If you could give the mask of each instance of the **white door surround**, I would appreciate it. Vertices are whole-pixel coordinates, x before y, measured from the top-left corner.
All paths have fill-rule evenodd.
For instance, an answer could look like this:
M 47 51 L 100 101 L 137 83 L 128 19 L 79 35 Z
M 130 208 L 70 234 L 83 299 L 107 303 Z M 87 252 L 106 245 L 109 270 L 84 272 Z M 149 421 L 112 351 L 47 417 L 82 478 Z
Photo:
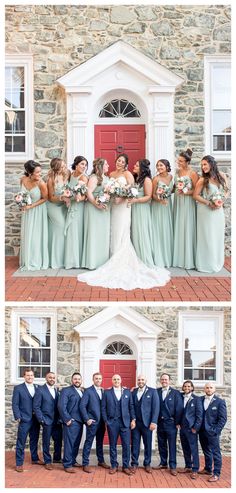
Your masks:
M 141 123 L 146 125 L 147 138 L 146 143 L 146 156 L 152 164 L 153 170 L 157 159 L 165 158 L 174 164 L 174 95 L 176 88 L 183 83 L 183 79 L 128 44 L 122 41 L 118 41 L 61 77 L 57 81 L 65 90 L 67 97 L 67 161 L 70 165 L 77 154 L 86 156 L 91 166 L 94 155 L 94 124 L 116 124 Z M 141 118 L 99 118 L 99 113 L 105 103 L 117 98 L 128 99 L 136 105 L 141 114 Z
M 103 310 L 74 328 L 79 334 L 80 338 L 80 369 L 83 379 L 83 383 L 86 388 L 92 384 L 92 374 L 99 370 L 99 363 L 100 359 L 120 359 L 120 355 L 104 355 L 103 352 L 107 345 L 115 340 L 120 340 L 129 345 L 133 352 L 132 356 L 125 356 L 125 359 L 136 359 L 137 363 L 137 375 L 142 374 L 147 377 L 148 385 L 156 388 L 156 344 L 157 336 L 161 329 L 158 325 L 132 309 L 124 307 L 117 307 L 113 306 Z

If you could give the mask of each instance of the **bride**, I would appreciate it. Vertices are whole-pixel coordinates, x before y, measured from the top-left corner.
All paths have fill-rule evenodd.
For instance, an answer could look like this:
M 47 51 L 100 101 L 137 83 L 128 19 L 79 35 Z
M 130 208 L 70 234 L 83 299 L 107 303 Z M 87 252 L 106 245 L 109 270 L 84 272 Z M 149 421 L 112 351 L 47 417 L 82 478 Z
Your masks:
M 126 290 L 132 290 L 137 288 L 146 289 L 165 285 L 170 279 L 170 273 L 165 269 L 156 267 L 154 268 L 147 267 L 137 256 L 130 238 L 131 214 L 131 208 L 128 204 L 128 200 L 123 198 L 117 198 L 112 202 L 111 217 L 111 235 L 110 250 L 111 256 L 109 260 L 95 271 L 83 273 L 78 276 L 78 280 L 86 283 L 90 285 L 99 286 L 107 288 L 120 288 Z M 133 176 L 128 170 L 128 156 L 125 154 L 120 154 L 116 160 L 116 170 L 110 174 L 110 178 L 123 184 L 134 185 L 134 180 Z

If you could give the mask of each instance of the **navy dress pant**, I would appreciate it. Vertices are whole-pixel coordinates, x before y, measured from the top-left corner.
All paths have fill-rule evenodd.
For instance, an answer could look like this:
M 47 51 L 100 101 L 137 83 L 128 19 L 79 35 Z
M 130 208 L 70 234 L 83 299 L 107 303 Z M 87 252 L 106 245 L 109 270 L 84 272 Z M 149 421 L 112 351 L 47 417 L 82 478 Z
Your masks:
M 152 431 L 144 425 L 142 421 L 136 420 L 136 427 L 132 430 L 131 435 L 132 439 L 131 452 L 131 466 L 138 466 L 138 461 L 140 453 L 140 448 L 141 438 L 142 436 L 144 447 L 144 460 L 143 465 L 146 466 L 150 465 L 151 461 L 152 449 Z
M 82 423 L 73 420 L 70 426 L 67 426 L 65 423 L 63 426 L 64 449 L 63 462 L 64 468 L 69 468 L 73 466 L 76 462 L 76 458 L 78 454 L 82 435 L 83 427 Z
M 120 435 L 122 447 L 122 465 L 125 469 L 129 467 L 130 459 L 130 428 L 125 427 L 121 419 L 116 419 L 107 424 L 108 436 L 109 436 L 110 454 L 110 459 L 111 467 L 114 468 L 118 467 L 117 456 L 117 444 L 118 438 Z
M 160 464 L 167 466 L 168 462 L 168 451 L 169 453 L 169 465 L 170 469 L 176 469 L 176 444 L 177 430 L 175 424 L 167 424 L 161 423 L 161 425 L 158 425 L 158 431 L 157 435 L 158 439 L 158 446 L 160 458 Z
M 54 424 L 54 423 L 50 425 L 43 424 L 42 438 L 43 446 L 43 456 L 45 464 L 51 463 L 52 462 L 52 458 L 50 452 L 50 440 L 52 436 L 52 438 L 54 442 L 54 447 L 53 460 L 57 461 L 61 460 L 62 440 L 62 425 L 60 424 Z
M 16 447 L 16 466 L 21 466 L 24 462 L 24 452 L 26 444 L 27 436 L 29 435 L 30 446 L 31 460 L 36 463 L 39 459 L 38 452 L 38 443 L 40 428 L 40 424 L 36 419 L 34 415 L 31 421 L 26 422 L 20 421 L 18 427 Z
M 184 427 L 180 429 L 180 438 L 184 456 L 185 462 L 185 467 L 188 468 L 192 469 L 193 472 L 197 472 L 199 469 L 199 464 L 198 441 L 198 435 L 197 433 L 193 433 L 190 428 Z
M 214 475 L 220 476 L 222 465 L 222 459 L 219 440 L 220 440 L 220 435 L 210 435 L 204 430 L 200 430 L 199 435 L 200 443 L 204 454 L 205 462 L 205 469 L 210 472 L 213 472 Z

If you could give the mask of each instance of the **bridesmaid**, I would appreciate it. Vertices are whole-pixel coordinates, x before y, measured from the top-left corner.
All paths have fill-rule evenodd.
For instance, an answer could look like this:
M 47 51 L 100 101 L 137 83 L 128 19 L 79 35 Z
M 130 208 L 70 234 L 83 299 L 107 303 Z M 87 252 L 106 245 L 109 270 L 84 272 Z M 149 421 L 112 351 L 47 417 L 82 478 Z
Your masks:
M 95 269 L 104 264 L 109 258 L 110 228 L 110 207 L 97 203 L 96 198 L 98 196 L 103 192 L 105 186 L 109 179 L 106 175 L 108 172 L 109 166 L 106 160 L 102 158 L 98 158 L 93 161 L 93 170 L 89 179 L 87 196 L 88 200 L 85 205 L 84 218 L 84 236 L 82 260 L 82 267 L 89 269 Z
M 46 201 L 48 197 L 47 186 L 41 178 L 41 165 L 31 159 L 24 164 L 25 171 L 24 175 L 21 179 L 21 190 L 28 192 L 31 198 L 32 203 L 23 207 L 22 210 L 21 232 L 20 255 L 20 269 L 24 271 L 27 270 L 31 271 L 43 269 L 47 269 L 49 265 L 48 252 L 48 236 L 47 213 Z
M 48 185 L 48 194 L 49 200 L 47 204 L 49 233 L 49 256 L 50 268 L 56 269 L 64 267 L 65 236 L 64 234 L 67 211 L 67 206 L 69 206 L 69 200 L 63 196 L 63 187 L 67 184 L 70 177 L 70 173 L 64 161 L 59 158 L 52 158 L 50 165 L 50 170 L 48 174 L 47 187 Z
M 85 195 L 77 195 L 77 198 L 72 197 L 70 200 L 70 204 L 68 208 L 65 227 L 65 268 L 68 269 L 81 267 L 83 241 L 84 225 L 84 205 Z M 73 172 L 72 172 L 69 183 L 70 188 L 74 188 L 76 185 L 81 184 L 87 185 L 88 181 L 86 174 L 88 163 L 87 159 L 82 156 L 77 156 L 74 160 L 72 167 Z
M 188 269 L 195 269 L 196 243 L 196 204 L 193 197 L 194 188 L 198 179 L 198 174 L 190 167 L 192 152 L 191 148 L 180 153 L 177 161 L 178 169 L 174 178 L 175 190 L 173 214 L 174 234 L 173 261 L 173 266 Z
M 198 271 L 211 273 L 220 271 L 224 264 L 224 236 L 225 220 L 223 208 L 223 202 L 228 190 L 226 177 L 223 173 L 219 171 L 214 157 L 208 155 L 203 157 L 201 162 L 202 176 L 197 182 L 194 193 L 194 197 L 197 202 L 197 240 L 196 267 Z
M 131 218 L 131 240 L 137 255 L 147 266 L 152 267 L 154 266 L 152 247 L 152 231 L 151 212 L 152 184 L 150 165 L 150 161 L 147 159 L 143 159 L 136 162 L 133 169 L 133 173 L 135 178 L 135 182 L 138 187 L 138 197 L 127 200 L 132 205 Z
M 169 267 L 172 265 L 173 249 L 173 228 L 172 205 L 172 200 L 171 195 L 173 187 L 173 178 L 170 173 L 171 169 L 169 161 L 165 159 L 161 159 L 157 161 L 156 167 L 158 175 L 153 178 L 153 193 L 152 197 L 153 199 L 151 207 L 153 234 L 153 250 L 154 264 L 160 267 Z M 168 196 L 165 198 L 163 197 L 163 193 Z

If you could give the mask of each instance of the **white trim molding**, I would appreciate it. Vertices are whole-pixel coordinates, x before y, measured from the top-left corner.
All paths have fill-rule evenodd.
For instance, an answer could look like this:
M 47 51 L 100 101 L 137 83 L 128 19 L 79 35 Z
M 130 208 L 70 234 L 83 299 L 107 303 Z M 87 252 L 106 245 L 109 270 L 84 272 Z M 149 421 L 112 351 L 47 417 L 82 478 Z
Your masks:
M 33 71 L 33 55 L 19 53 L 15 54 L 6 54 L 6 60 L 5 67 L 24 67 L 24 78 L 25 86 L 24 95 L 25 101 L 24 105 L 25 109 L 25 152 L 9 152 L 5 153 L 5 159 L 7 163 L 23 162 L 34 158 L 34 106 L 33 83 L 34 78 Z
M 74 156 L 78 154 L 85 155 L 90 164 L 94 158 L 94 124 L 125 124 L 138 122 L 146 125 L 147 138 L 146 143 L 146 155 L 153 165 L 162 156 L 174 163 L 174 94 L 177 88 L 184 82 L 183 78 L 175 74 L 128 44 L 122 41 L 118 41 L 113 44 L 57 80 L 58 84 L 64 88 L 67 96 L 67 143 L 68 153 L 67 157 L 68 163 L 73 162 Z M 141 114 L 141 119 L 132 118 L 128 119 L 124 118 L 109 119 L 99 118 L 99 111 L 108 100 L 118 97 L 134 101 Z

